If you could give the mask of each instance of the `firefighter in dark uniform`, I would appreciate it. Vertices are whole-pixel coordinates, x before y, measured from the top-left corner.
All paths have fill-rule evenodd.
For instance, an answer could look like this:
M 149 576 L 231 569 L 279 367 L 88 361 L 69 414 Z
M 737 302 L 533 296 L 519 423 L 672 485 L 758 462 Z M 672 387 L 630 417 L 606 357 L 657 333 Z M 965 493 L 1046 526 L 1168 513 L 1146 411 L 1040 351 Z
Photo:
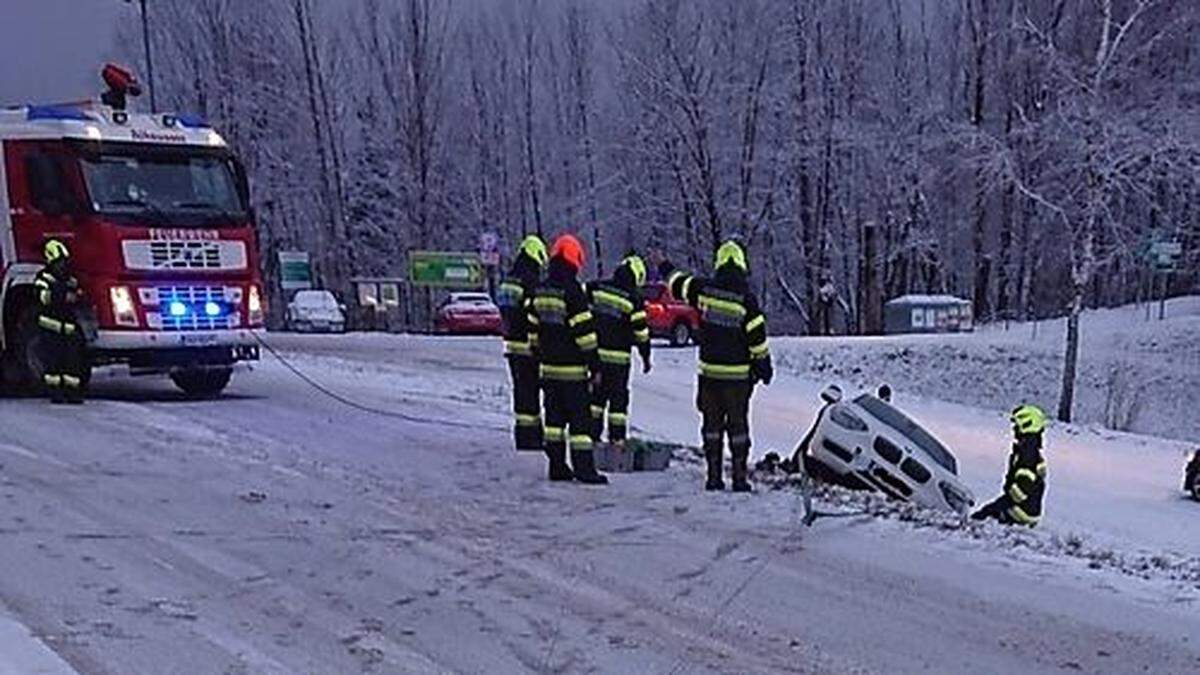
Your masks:
M 597 472 L 594 461 L 590 413 L 590 383 L 599 371 L 598 338 L 586 294 L 577 277 L 584 265 L 584 250 L 578 239 L 569 234 L 560 236 L 552 247 L 546 279 L 539 285 L 529 302 L 527 318 L 532 328 L 532 342 L 539 359 L 545 411 L 544 448 L 549 461 L 549 478 L 553 481 L 575 480 L 589 484 L 607 484 L 607 478 Z M 570 448 L 570 467 L 566 462 L 568 443 Z
M 497 297 L 503 321 L 505 358 L 508 362 L 513 388 L 514 433 L 515 447 L 519 450 L 542 450 L 543 438 L 538 362 L 530 340 L 530 325 L 527 319 L 526 303 L 539 284 L 542 271 L 548 261 L 548 254 L 544 243 L 538 236 L 528 236 L 521 244 L 507 278 L 500 284 Z
M 773 376 L 764 317 L 748 285 L 748 265 L 744 249 L 735 241 L 726 241 L 717 250 L 713 279 L 702 279 L 674 270 L 670 262 L 664 261 L 659 268 L 667 278 L 672 295 L 696 307 L 701 313 L 699 336 L 700 356 L 697 404 L 702 416 L 702 437 L 707 466 L 706 490 L 723 490 L 723 445 L 727 437 L 732 459 L 733 491 L 749 493 L 748 460 L 751 444 L 749 425 L 749 404 L 753 388 L 757 382 L 769 385 Z
M 635 254 L 625 258 L 609 280 L 589 284 L 588 293 L 599 340 L 600 378 L 592 390 L 591 411 L 593 426 L 593 440 L 599 443 L 607 420 L 608 440 L 615 445 L 623 445 L 627 437 L 631 351 L 636 345 L 642 362 L 644 374 L 651 371 L 650 338 L 641 290 L 646 278 L 645 262 Z
M 1040 521 L 1046 484 L 1047 466 L 1042 453 L 1043 445 L 1043 433 L 1047 423 L 1046 415 L 1041 409 L 1031 405 L 1022 405 L 1013 411 L 1011 418 L 1015 438 L 1008 464 L 1003 494 L 971 515 L 976 520 L 995 519 L 1004 524 L 1014 524 L 1034 527 Z
M 53 403 L 82 403 L 84 395 L 85 346 L 83 333 L 77 321 L 75 309 L 80 297 L 79 285 L 71 270 L 69 251 L 61 241 L 53 239 L 46 242 L 44 249 L 46 264 L 36 275 L 34 282 L 39 307 L 37 322 L 40 332 L 40 355 L 44 365 L 43 383 Z

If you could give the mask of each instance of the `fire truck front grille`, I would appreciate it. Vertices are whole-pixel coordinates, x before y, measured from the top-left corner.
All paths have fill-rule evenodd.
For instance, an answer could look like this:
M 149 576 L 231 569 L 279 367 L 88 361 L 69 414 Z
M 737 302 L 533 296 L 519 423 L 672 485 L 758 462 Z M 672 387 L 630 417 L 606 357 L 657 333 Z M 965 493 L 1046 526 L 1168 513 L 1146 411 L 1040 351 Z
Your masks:
M 138 241 L 131 240 L 122 242 L 126 265 L 130 270 L 240 270 L 247 266 L 245 243 L 236 241 L 186 240 L 160 240 Z
M 168 332 L 217 330 L 235 328 L 240 324 L 236 304 L 231 302 L 223 286 L 173 286 L 156 288 L 159 313 L 147 315 L 149 326 Z

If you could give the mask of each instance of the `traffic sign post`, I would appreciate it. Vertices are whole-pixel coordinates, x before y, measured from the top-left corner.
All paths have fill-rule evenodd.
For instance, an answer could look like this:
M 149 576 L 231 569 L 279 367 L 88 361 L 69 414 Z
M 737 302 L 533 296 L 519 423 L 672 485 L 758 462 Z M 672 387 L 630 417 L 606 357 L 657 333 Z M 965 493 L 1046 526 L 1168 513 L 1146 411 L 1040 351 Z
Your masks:
M 486 280 L 484 266 L 477 253 L 454 252 L 412 251 L 408 255 L 408 275 L 409 283 L 415 286 L 473 289 L 484 287 Z
M 1142 251 L 1150 271 L 1150 295 L 1154 296 L 1155 277 L 1161 274 L 1162 286 L 1159 298 L 1159 320 L 1165 319 L 1166 297 L 1169 291 L 1170 275 L 1179 271 L 1179 266 L 1183 253 L 1183 246 L 1181 242 L 1174 240 L 1151 239 L 1143 246 Z M 1150 318 L 1149 304 L 1148 302 L 1146 318 Z

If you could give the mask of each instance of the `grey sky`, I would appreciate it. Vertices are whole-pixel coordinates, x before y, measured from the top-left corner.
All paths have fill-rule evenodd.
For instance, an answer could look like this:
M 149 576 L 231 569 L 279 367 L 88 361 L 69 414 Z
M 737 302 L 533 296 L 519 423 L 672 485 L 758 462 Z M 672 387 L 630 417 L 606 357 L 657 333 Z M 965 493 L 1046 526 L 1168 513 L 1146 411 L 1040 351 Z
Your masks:
M 97 96 L 100 88 L 98 73 L 106 57 L 113 51 L 115 27 L 117 20 L 138 21 L 137 4 L 128 4 L 122 0 L 0 0 L 0 105 L 73 100 Z M 132 64 L 140 70 L 142 64 Z

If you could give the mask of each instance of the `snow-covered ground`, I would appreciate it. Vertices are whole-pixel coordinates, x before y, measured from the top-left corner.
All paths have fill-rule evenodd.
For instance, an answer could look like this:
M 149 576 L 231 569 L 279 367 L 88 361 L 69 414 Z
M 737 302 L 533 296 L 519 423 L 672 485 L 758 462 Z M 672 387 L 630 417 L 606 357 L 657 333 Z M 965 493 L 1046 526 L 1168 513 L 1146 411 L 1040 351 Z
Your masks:
M 215 402 L 182 401 L 166 384 L 101 379 L 97 399 L 83 408 L 52 408 L 38 401 L 0 401 L 0 604 L 80 672 L 278 673 L 379 672 L 1190 672 L 1200 669 L 1200 506 L 1180 498 L 1183 443 L 1086 427 L 1056 426 L 1049 437 L 1048 459 L 1052 468 L 1044 528 L 1016 533 L 996 526 L 958 527 L 937 517 L 830 494 L 825 509 L 871 509 L 879 516 L 820 521 L 802 530 L 794 491 L 764 487 L 755 495 L 702 493 L 699 465 L 683 460 L 666 473 L 616 476 L 607 488 L 547 484 L 542 458 L 509 449 L 508 384 L 497 340 L 368 335 L 268 336 L 306 373 L 332 390 L 398 416 L 372 415 L 342 405 L 299 381 L 272 359 L 239 375 L 226 398 Z M 1006 409 L 1025 392 L 964 401 L 894 376 L 863 371 L 831 379 L 866 383 L 884 375 L 898 388 L 897 400 L 957 452 L 964 478 L 982 499 L 997 490 L 1007 449 Z M 658 350 L 655 373 L 635 377 L 633 424 L 644 435 L 695 444 L 694 350 Z M 788 366 L 754 401 L 755 454 L 792 448 L 814 414 L 819 390 L 833 374 Z M 800 364 L 811 349 L 845 350 L 866 365 L 875 341 L 776 340 L 775 351 Z M 1005 344 L 991 333 L 939 341 L 977 353 L 975 344 Z M 991 373 L 959 368 L 954 392 L 977 388 Z

